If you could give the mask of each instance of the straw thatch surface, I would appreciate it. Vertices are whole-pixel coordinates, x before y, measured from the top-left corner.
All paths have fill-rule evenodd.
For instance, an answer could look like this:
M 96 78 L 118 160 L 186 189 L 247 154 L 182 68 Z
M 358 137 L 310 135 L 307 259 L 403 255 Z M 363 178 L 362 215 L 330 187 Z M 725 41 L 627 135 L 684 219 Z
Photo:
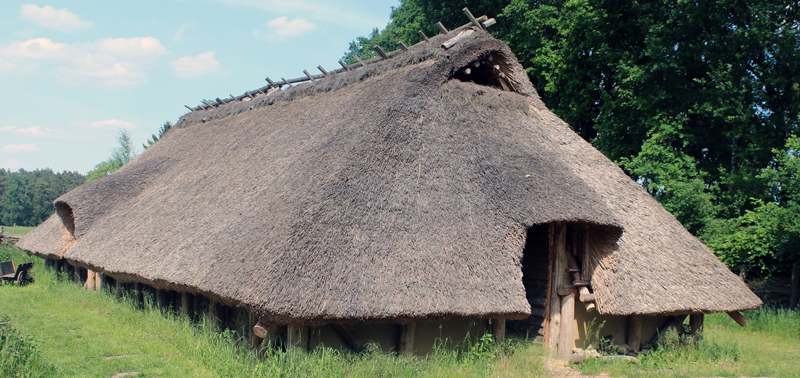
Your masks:
M 205 293 L 223 301 L 250 306 L 280 322 L 324 322 L 330 319 L 381 319 L 462 316 L 526 316 L 530 311 L 521 280 L 520 262 L 527 226 L 555 221 L 586 222 L 622 236 L 603 245 L 592 280 L 601 313 L 616 314 L 739 310 L 756 306 L 760 301 L 646 192 L 545 108 L 507 46 L 480 32 L 446 51 L 439 47 L 444 35 L 387 61 L 248 101 L 188 114 L 157 143 L 114 175 L 79 187 L 55 201 L 68 225 L 72 209 L 76 241 L 65 258 L 127 280 L 137 280 L 159 287 Z M 471 62 L 491 55 L 499 63 L 516 93 L 452 79 L 453 74 Z M 49 254 L 62 239 L 44 235 L 56 231 L 50 220 L 28 235 L 20 245 L 36 253 Z

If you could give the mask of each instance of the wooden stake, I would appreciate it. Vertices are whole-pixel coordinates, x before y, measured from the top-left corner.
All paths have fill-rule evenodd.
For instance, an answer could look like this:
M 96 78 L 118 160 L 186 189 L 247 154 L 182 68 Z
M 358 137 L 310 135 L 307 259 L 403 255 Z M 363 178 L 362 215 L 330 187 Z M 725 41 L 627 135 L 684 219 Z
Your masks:
M 397 45 L 401 50 L 406 51 L 408 50 L 408 48 L 402 41 L 398 41 L 397 44 Z
M 641 342 L 641 328 L 643 319 L 641 315 L 629 315 L 627 318 L 627 327 L 626 342 L 629 346 L 631 350 L 636 353 L 640 352 Z
M 388 55 L 387 55 L 379 45 L 376 45 L 371 49 L 380 55 L 382 59 L 389 59 Z
M 315 81 L 311 74 L 306 70 L 303 70 L 303 72 L 309 79 L 313 84 Z
M 704 321 L 704 314 L 694 314 L 690 315 L 690 327 L 694 342 L 697 343 L 700 339 L 703 325 Z
M 418 32 L 421 37 L 422 37 L 424 41 L 429 41 L 429 39 L 422 30 L 419 30 Z
M 469 10 L 466 6 L 462 10 L 469 19 L 472 24 L 480 30 L 483 30 L 483 25 L 479 22 L 478 21 Z
M 306 352 L 309 348 L 309 327 L 305 326 L 300 326 L 288 325 L 287 332 L 287 346 L 290 348 L 297 348 Z
M 327 71 L 320 65 L 316 68 L 322 72 L 324 76 L 328 76 L 329 75 L 328 71 Z
M 561 299 L 561 323 L 558 350 L 560 358 L 564 360 L 569 359 L 572 353 L 574 338 L 574 321 L 575 299 L 575 294 L 569 294 Z
M 363 334 L 354 327 L 345 325 L 337 324 L 333 324 L 332 326 L 334 329 L 348 346 L 355 351 L 361 351 L 365 346 L 367 341 Z
M 360 63 L 362 67 L 366 65 L 364 63 L 363 61 L 359 56 L 355 54 L 351 54 L 351 58 L 352 57 L 356 59 L 358 63 Z
M 728 315 L 738 324 L 743 327 L 744 327 L 747 322 L 747 320 L 740 312 L 736 311 L 732 312 L 727 312 Z
M 412 322 L 411 323 L 401 324 L 401 330 L 398 349 L 400 354 L 407 355 L 412 354 L 414 349 L 415 336 L 416 330 L 416 323 Z
M 559 336 L 561 329 L 561 300 L 558 294 L 558 287 L 562 285 L 568 285 L 567 268 L 566 241 L 566 224 L 563 222 L 553 222 L 551 228 L 551 271 L 550 294 L 548 325 L 546 332 L 546 344 L 549 350 L 557 351 L 559 342 Z
M 437 22 L 436 25 L 439 29 L 440 30 L 440 34 L 446 34 L 449 32 L 441 22 Z
M 492 319 L 492 334 L 496 343 L 499 344 L 503 342 L 505 338 L 506 330 L 506 319 L 502 318 Z
M 348 70 L 349 70 L 349 68 L 347 64 L 341 59 L 337 62 L 341 65 L 343 69 Z
M 277 84 L 272 80 L 268 77 L 267 76 L 266 80 L 272 88 L 277 87 Z

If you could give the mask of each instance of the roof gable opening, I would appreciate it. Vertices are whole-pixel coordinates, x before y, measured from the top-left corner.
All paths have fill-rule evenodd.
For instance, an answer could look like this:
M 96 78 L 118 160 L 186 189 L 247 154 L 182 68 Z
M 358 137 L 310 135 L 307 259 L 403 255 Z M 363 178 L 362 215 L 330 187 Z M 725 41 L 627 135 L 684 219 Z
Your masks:
M 505 91 L 516 91 L 514 87 L 509 80 L 509 76 L 512 70 L 507 60 L 502 54 L 496 53 L 492 53 L 472 61 L 458 70 L 450 77 L 465 82 L 473 82 L 477 84 L 493 87 Z
M 75 230 L 74 216 L 72 208 L 66 203 L 61 201 L 55 203 L 56 214 L 57 213 L 62 222 L 65 227 L 74 238 Z

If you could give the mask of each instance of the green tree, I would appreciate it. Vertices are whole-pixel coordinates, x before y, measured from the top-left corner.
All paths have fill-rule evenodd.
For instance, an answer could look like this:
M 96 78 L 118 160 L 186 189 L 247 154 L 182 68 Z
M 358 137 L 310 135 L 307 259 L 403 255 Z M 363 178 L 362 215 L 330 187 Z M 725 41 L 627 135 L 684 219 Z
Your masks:
M 143 148 L 146 149 L 153 145 L 156 142 L 163 137 L 164 134 L 171 129 L 174 125 L 170 121 L 166 121 L 159 129 L 157 134 L 152 134 L 150 138 L 146 142 L 146 144 L 143 144 Z
M 88 172 L 85 182 L 89 182 L 106 176 L 115 172 L 134 158 L 137 154 L 130 134 L 127 130 L 121 129 L 117 137 L 118 146 L 113 149 L 111 156 L 108 160 L 102 162 L 96 165 L 95 168 Z

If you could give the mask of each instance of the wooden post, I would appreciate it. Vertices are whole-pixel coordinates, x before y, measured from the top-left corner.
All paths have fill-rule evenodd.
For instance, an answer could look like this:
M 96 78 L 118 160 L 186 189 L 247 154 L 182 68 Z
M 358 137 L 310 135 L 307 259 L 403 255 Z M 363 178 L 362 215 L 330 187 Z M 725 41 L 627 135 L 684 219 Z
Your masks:
M 561 299 L 558 294 L 558 287 L 562 285 L 568 285 L 567 268 L 566 241 L 566 224 L 563 222 L 553 222 L 550 228 L 550 256 L 551 266 L 550 277 L 549 308 L 545 338 L 545 343 L 548 349 L 555 352 L 558 348 L 559 336 L 561 328 Z
M 700 342 L 701 334 L 704 321 L 704 314 L 700 313 L 701 314 L 694 314 L 690 315 L 690 328 L 694 343 Z
M 95 289 L 95 282 L 96 274 L 94 271 L 90 270 L 87 269 L 87 276 L 86 280 L 84 284 L 84 288 L 94 291 Z
M 643 319 L 641 315 L 629 315 L 627 318 L 627 327 L 626 342 L 632 352 L 639 353 L 641 349 L 641 333 L 642 319 Z
M 446 28 L 441 22 L 437 22 L 436 26 L 439 28 L 440 32 L 440 34 L 446 34 L 449 32 Z
M 101 273 L 97 272 L 99 273 L 96 273 L 95 284 L 95 290 L 98 291 L 102 291 L 104 287 L 105 283 L 105 275 Z
M 79 267 L 73 267 L 73 279 L 75 283 L 80 284 L 82 283 L 81 270 L 81 268 Z
M 572 352 L 574 340 L 574 320 L 575 298 L 575 294 L 569 294 L 561 299 L 561 323 L 558 350 L 559 357 L 563 360 L 566 360 L 570 358 Z
M 492 334 L 496 343 L 499 344 L 503 342 L 505 338 L 506 330 L 506 319 L 502 318 L 492 319 Z
M 728 312 L 727 314 L 738 324 L 743 327 L 744 327 L 747 321 L 747 320 L 740 312 L 736 311 L 732 312 Z
M 193 308 L 192 299 L 192 295 L 186 292 L 182 292 L 181 295 L 181 305 L 180 310 L 182 314 L 188 318 L 191 318 L 191 309 Z
M 688 315 L 678 315 L 676 316 L 672 316 L 668 318 L 668 319 L 657 332 L 651 340 L 649 344 L 655 344 L 659 343 L 663 335 L 671 328 L 679 328 L 683 323 L 687 316 Z
M 407 355 L 412 354 L 414 350 L 414 346 L 416 329 L 416 323 L 411 322 L 409 323 L 401 324 L 401 330 L 398 349 L 400 354 Z
M 790 309 L 796 308 L 798 304 L 798 299 L 800 295 L 799 290 L 800 292 L 800 267 L 794 266 L 791 271 L 790 298 Z
M 158 310 L 163 311 L 165 310 L 167 306 L 167 302 L 166 298 L 167 294 L 164 289 L 156 289 L 155 297 L 156 307 Z
M 213 330 L 218 331 L 220 330 L 221 322 L 221 305 L 212 299 L 209 299 L 208 318 L 209 324 Z
M 118 280 L 117 279 L 115 286 L 115 297 L 117 298 L 121 298 L 123 294 L 123 284 Z
M 304 351 L 308 351 L 309 339 L 309 327 L 305 326 L 300 326 L 288 325 L 287 332 L 287 348 L 297 348 Z
M 360 351 L 363 349 L 367 342 L 366 338 L 354 327 L 340 324 L 332 324 L 334 329 L 348 346 L 355 351 Z
M 248 311 L 248 318 L 249 322 L 248 327 L 248 338 L 249 344 L 252 349 L 257 349 L 261 343 L 263 338 L 267 336 L 268 330 L 266 326 L 256 315 L 254 311 Z

